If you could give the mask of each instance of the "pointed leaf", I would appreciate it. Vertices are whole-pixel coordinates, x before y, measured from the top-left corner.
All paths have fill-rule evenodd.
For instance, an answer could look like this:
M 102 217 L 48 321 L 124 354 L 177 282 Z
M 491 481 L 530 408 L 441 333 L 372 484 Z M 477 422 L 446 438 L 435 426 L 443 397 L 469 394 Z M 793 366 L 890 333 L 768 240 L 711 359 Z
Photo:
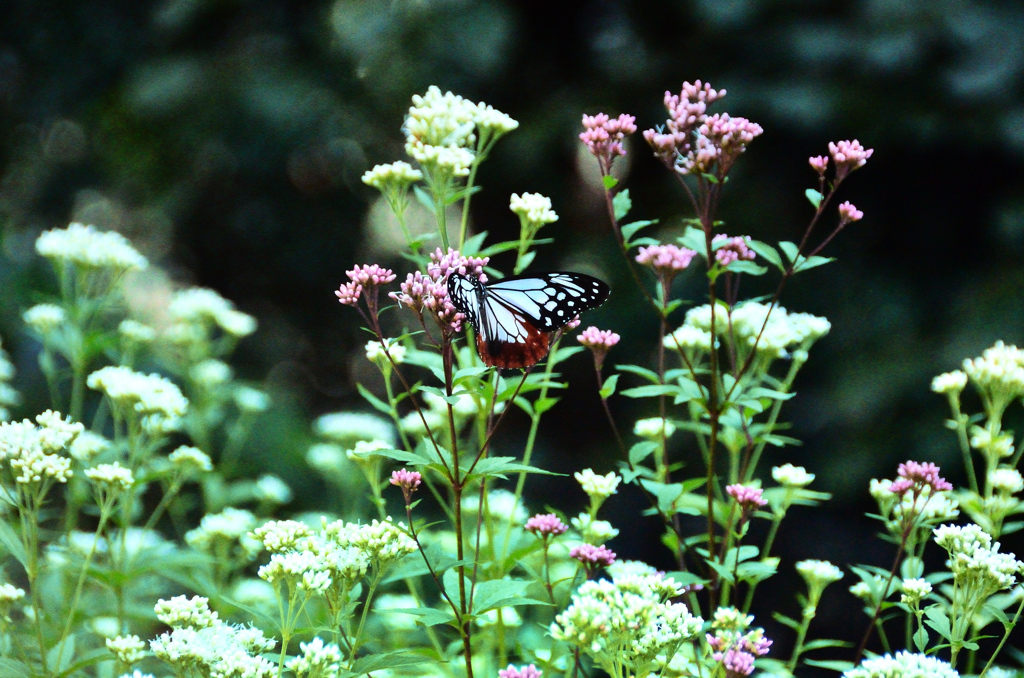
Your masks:
M 632 203 L 628 189 L 624 189 L 613 197 L 613 209 L 616 221 L 620 221 L 628 214 L 632 207 Z
M 599 393 L 602 399 L 606 399 L 615 393 L 617 383 L 619 375 L 615 374 L 606 379 Z

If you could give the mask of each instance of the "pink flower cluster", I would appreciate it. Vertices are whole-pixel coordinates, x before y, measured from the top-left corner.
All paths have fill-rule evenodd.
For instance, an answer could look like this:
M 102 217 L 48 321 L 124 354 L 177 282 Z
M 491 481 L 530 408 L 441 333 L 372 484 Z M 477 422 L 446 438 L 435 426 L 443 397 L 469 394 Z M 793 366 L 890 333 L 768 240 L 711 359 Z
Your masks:
M 857 139 L 829 143 L 829 152 L 836 167 L 837 181 L 842 179 L 851 171 L 863 166 L 873 153 L 873 149 L 865 149 Z
M 687 268 L 696 254 L 695 251 L 669 244 L 670 245 L 654 245 L 640 248 L 635 260 L 640 264 L 650 266 L 661 276 L 670 278 L 678 272 Z
M 569 555 L 570 557 L 579 561 L 589 568 L 609 566 L 615 562 L 616 558 L 616 554 L 605 546 L 596 546 L 585 543 L 571 549 Z
M 536 668 L 534 663 L 517 669 L 510 663 L 506 669 L 498 671 L 499 678 L 541 678 L 543 672 Z
M 601 330 L 594 326 L 590 326 L 584 330 L 577 336 L 577 340 L 584 346 L 592 351 L 596 367 L 599 371 L 609 350 L 620 341 L 620 335 L 610 330 Z
M 406 505 L 410 504 L 412 493 L 416 491 L 420 485 L 422 480 L 420 472 L 408 471 L 404 468 L 400 470 L 393 471 L 390 481 L 391 484 L 399 487 L 402 491 L 405 499 Z
M 343 283 L 335 293 L 342 305 L 355 306 L 358 302 L 364 289 L 371 290 L 375 293 L 377 286 L 395 281 L 396 276 L 390 269 L 386 269 L 374 264 L 362 265 L 357 265 L 351 270 L 345 271 L 350 281 Z
M 525 524 L 525 529 L 537 536 L 543 538 L 560 535 L 566 532 L 568 528 L 555 514 L 537 514 L 528 520 Z
M 430 256 L 431 261 L 426 270 L 433 281 L 444 282 L 450 273 L 454 272 L 464 276 L 476 277 L 482 283 L 486 283 L 488 279 L 482 268 L 489 263 L 489 257 L 471 257 L 464 256 L 457 250 L 448 247 L 447 253 L 442 252 L 441 248 L 437 248 Z
M 567 332 L 574 330 L 581 324 L 581 319 L 578 315 L 568 322 L 565 326 L 564 331 Z
M 582 120 L 584 132 L 579 135 L 580 139 L 598 160 L 603 174 L 608 173 L 615 158 L 626 153 L 623 143 L 625 137 L 636 132 L 635 117 L 624 113 L 613 119 L 603 113 L 592 116 L 583 115 Z
M 731 237 L 724 234 L 718 234 L 712 240 L 712 245 L 716 247 L 715 256 L 716 260 L 723 266 L 727 266 L 731 263 L 738 260 L 753 260 L 756 255 L 748 246 L 750 240 L 750 236 L 737 236 Z
M 810 158 L 809 159 L 809 163 L 813 170 L 817 172 L 820 175 L 824 175 L 827 169 L 828 163 L 828 158 L 823 156 L 815 156 Z
M 707 634 L 706 638 L 714 652 L 712 656 L 715 660 L 723 663 L 728 678 L 739 678 L 743 676 L 748 676 L 753 672 L 755 659 L 768 653 L 772 641 L 764 636 L 762 629 L 756 629 L 731 642 L 729 638 Z
M 953 490 L 953 486 L 939 475 L 940 471 L 938 466 L 930 462 L 921 463 L 913 461 L 908 461 L 898 465 L 898 478 L 890 485 L 889 490 L 896 495 L 902 495 L 912 489 L 915 495 L 920 494 L 927 485 L 933 492 Z
M 758 508 L 765 506 L 768 502 L 762 497 L 763 493 L 763 489 L 745 486 L 741 484 L 734 484 L 726 486 L 726 491 L 740 506 L 744 514 L 746 514 Z
M 850 222 L 859 220 L 863 218 L 864 213 L 856 208 L 853 204 L 848 201 L 846 201 L 840 205 L 839 204 L 838 211 L 840 216 L 840 220 L 843 225 Z
M 726 95 L 725 90 L 714 90 L 710 85 L 699 80 L 692 84 L 684 82 L 679 96 L 666 92 L 664 102 L 670 116 L 664 128 L 645 130 L 644 136 L 658 158 L 681 174 L 702 174 L 715 172 L 723 178 L 737 158 L 751 141 L 763 132 L 762 126 L 740 117 L 733 117 L 726 113 L 707 116 L 707 106 Z

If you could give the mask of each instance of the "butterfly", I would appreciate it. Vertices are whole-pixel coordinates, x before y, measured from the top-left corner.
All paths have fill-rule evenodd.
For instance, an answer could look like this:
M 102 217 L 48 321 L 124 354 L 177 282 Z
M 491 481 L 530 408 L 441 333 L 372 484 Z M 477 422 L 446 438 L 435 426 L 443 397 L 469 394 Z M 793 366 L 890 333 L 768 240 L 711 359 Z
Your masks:
M 570 272 L 553 272 L 533 275 L 514 276 L 485 285 L 475 278 L 452 273 L 447 282 L 450 299 L 458 311 L 464 314 L 475 329 L 478 353 L 485 365 L 505 368 L 523 368 L 535 364 L 548 353 L 551 333 L 567 324 L 584 311 L 598 307 L 609 297 L 610 289 L 607 284 L 591 276 Z

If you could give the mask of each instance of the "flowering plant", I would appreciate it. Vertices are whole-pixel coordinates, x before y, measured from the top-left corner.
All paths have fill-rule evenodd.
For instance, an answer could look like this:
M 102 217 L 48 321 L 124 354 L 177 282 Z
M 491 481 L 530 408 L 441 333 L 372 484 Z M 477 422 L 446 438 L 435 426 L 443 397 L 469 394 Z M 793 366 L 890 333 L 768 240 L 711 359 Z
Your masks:
M 584 115 L 580 139 L 598 167 L 608 224 L 624 269 L 660 326 L 651 364 L 607 363 L 624 349 L 615 328 L 588 327 L 567 341 L 582 319 L 567 319 L 550 334 L 524 326 L 527 337 L 543 336 L 539 360 L 514 374 L 487 365 L 478 354 L 474 311 L 448 295 L 451 274 L 485 283 L 530 270 L 542 228 L 558 220 L 550 198 L 534 193 L 512 194 L 509 209 L 520 220 L 519 239 L 488 244 L 488 232 L 470 233 L 469 210 L 479 166 L 517 122 L 497 109 L 433 88 L 414 98 L 403 128 L 409 160 L 376 166 L 363 177 L 393 212 L 406 244 L 407 272 L 372 263 L 352 266 L 336 293 L 342 312 L 361 320 L 371 337 L 364 354 L 381 378 L 357 388 L 373 412 L 335 412 L 316 418 L 306 462 L 335 492 L 332 513 L 281 515 L 293 493 L 277 476 L 250 477 L 241 456 L 257 415 L 271 407 L 270 395 L 236 379 L 227 359 L 257 323 L 211 289 L 174 291 L 163 315 L 126 304 L 125 282 L 150 264 L 124 237 L 79 224 L 41 234 L 36 250 L 53 263 L 59 295 L 24 311 L 24 320 L 35 336 L 53 408 L 22 422 L 6 421 L 19 403 L 8 358 L 0 354 L 0 536 L 8 581 L 0 583 L 0 669 L 16 676 L 174 676 L 354 678 L 361 675 L 539 678 L 542 674 L 735 678 L 760 672 L 787 677 L 808 665 L 843 672 L 847 677 L 955 675 L 966 650 L 968 669 L 992 670 L 1024 608 L 1020 562 L 995 540 L 1020 528 L 1021 454 L 1002 417 L 1024 394 L 1024 351 L 999 343 L 931 385 L 947 396 L 970 487 L 955 489 L 933 463 L 907 461 L 892 480 L 871 481 L 884 537 L 897 547 L 891 569 L 850 564 L 866 616 L 861 646 L 810 636 L 826 588 L 845 577 L 837 565 L 810 557 L 793 564 L 805 587 L 794 607 L 773 597 L 774 618 L 793 631 L 789 638 L 769 638 L 750 613 L 759 586 L 784 564 L 771 550 L 788 511 L 826 501 L 807 469 L 784 463 L 764 471 L 765 449 L 794 445 L 780 416 L 813 346 L 831 331 L 826 319 L 779 306 L 791 278 L 830 262 L 822 250 L 863 213 L 847 201 L 834 207 L 841 185 L 873 155 L 856 140 L 829 144 L 828 155 L 812 157 L 811 217 L 800 239 L 772 244 L 722 232 L 716 214 L 737 161 L 764 130 L 745 118 L 707 110 L 727 94 L 699 81 L 663 98 L 669 119 L 641 135 L 676 182 L 689 215 L 677 231 L 650 220 L 627 221 L 634 209 L 628 188 L 612 173 L 638 130 L 634 116 Z M 573 474 L 587 500 L 532 513 L 523 492 L 530 474 L 549 473 L 534 464 L 538 427 L 566 385 L 558 366 L 588 352 L 603 413 L 621 455 L 617 468 Z M 601 512 L 612 497 L 630 491 L 644 498 L 677 570 L 664 573 L 609 546 L 620 531 Z M 494 454 L 516 408 L 528 421 L 524 447 L 508 457 Z M 613 417 L 612 398 L 636 399 L 649 415 L 624 426 Z M 683 306 L 681 280 L 696 277 L 706 286 L 707 303 Z M 742 282 L 777 275 L 773 294 L 745 300 Z M 413 234 L 407 214 L 419 208 L 433 216 L 437 234 Z M 932 541 L 949 555 L 945 571 L 926 572 L 924 553 Z M 985 412 L 963 413 L 962 395 L 971 381 Z M 874 633 L 885 655 L 864 658 Z M 1003 630 L 995 647 L 979 645 L 999 624 Z M 683 473 L 686 455 L 697 458 L 699 473 Z M 957 526 L 961 509 L 974 523 Z

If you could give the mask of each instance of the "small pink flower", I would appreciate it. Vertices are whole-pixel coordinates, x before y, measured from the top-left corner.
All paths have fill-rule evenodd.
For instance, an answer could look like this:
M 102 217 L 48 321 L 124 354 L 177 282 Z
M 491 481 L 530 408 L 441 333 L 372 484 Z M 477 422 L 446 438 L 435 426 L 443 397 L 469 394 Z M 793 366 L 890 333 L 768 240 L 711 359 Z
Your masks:
M 899 464 L 898 471 L 899 478 L 890 485 L 890 491 L 899 496 L 913 489 L 915 494 L 919 494 L 926 485 L 933 492 L 953 490 L 953 486 L 939 475 L 940 470 L 938 466 L 930 462 L 919 463 L 912 460 Z
M 536 668 L 533 664 L 517 669 L 510 663 L 506 669 L 498 671 L 499 678 L 541 678 L 543 672 Z
M 863 166 L 873 153 L 873 149 L 865 149 L 857 139 L 849 141 L 830 142 L 828 146 L 830 154 L 836 166 L 836 181 L 842 180 L 850 172 Z
M 708 106 L 726 94 L 726 90 L 715 90 L 709 85 L 698 80 L 694 83 L 684 82 L 679 96 L 666 91 L 664 97 L 664 104 L 670 115 L 663 128 L 646 130 L 643 135 L 654 151 L 655 156 L 667 165 L 685 173 L 681 168 L 694 165 L 693 148 L 692 144 L 695 130 L 707 120 L 706 110 Z M 715 154 L 704 153 L 704 160 L 713 161 Z
M 576 316 L 565 325 L 564 331 L 567 332 L 574 330 L 581 324 L 581 320 L 580 316 Z
M 809 159 L 809 164 L 818 174 L 822 175 L 826 172 L 828 163 L 828 158 L 824 156 L 815 156 L 810 158 Z
M 538 514 L 528 520 L 524 526 L 526 530 L 541 538 L 560 535 L 566 532 L 568 528 L 555 514 Z
M 620 335 L 610 330 L 601 330 L 594 326 L 590 326 L 577 335 L 577 340 L 584 346 L 592 351 L 596 367 L 600 369 L 609 350 L 620 341 Z
M 753 260 L 756 255 L 748 246 L 750 240 L 750 236 L 739 236 L 731 237 L 724 234 L 718 234 L 712 240 L 712 245 L 716 247 L 715 254 L 716 260 L 723 266 L 727 266 L 731 263 L 738 260 Z
M 734 498 L 741 508 L 744 514 L 748 514 L 755 509 L 765 506 L 768 502 L 762 497 L 763 493 L 763 489 L 745 486 L 741 484 L 734 484 L 726 487 L 727 494 Z
M 334 292 L 338 298 L 341 304 L 349 306 L 356 306 L 360 298 L 364 286 L 354 282 L 348 282 L 341 285 L 339 289 Z
M 570 550 L 569 556 L 579 561 L 589 568 L 593 568 L 598 566 L 607 567 L 614 563 L 616 559 L 616 554 L 604 546 L 596 546 L 584 543 Z
M 455 272 L 461 275 L 475 277 L 482 283 L 486 283 L 488 279 L 482 268 L 489 263 L 489 257 L 480 257 L 464 256 L 457 250 L 449 248 L 447 253 L 442 252 L 441 248 L 437 248 L 430 256 L 431 262 L 427 267 L 427 271 L 431 279 L 437 282 L 445 281 L 450 273 Z
M 351 270 L 345 272 L 351 281 L 367 287 L 374 285 L 386 284 L 395 280 L 396 276 L 390 269 L 386 269 L 374 264 L 369 264 L 363 266 L 357 265 Z
M 441 330 L 449 334 L 459 332 L 465 319 L 465 315 L 458 311 L 449 298 L 447 286 L 442 280 L 428 283 L 428 294 L 424 299 L 424 308 L 431 312 Z
M 716 652 L 720 652 L 725 647 L 726 643 L 725 639 L 708 633 L 706 635 L 706 640 L 709 646 Z M 720 657 L 717 661 L 721 661 Z
M 695 255 L 695 251 L 669 244 L 670 245 L 654 245 L 640 248 L 635 260 L 639 263 L 653 268 L 659 275 L 672 277 L 678 272 L 687 268 Z
M 743 646 L 746 651 L 756 656 L 763 656 L 768 653 L 773 641 L 764 636 L 759 629 L 754 632 L 747 634 L 744 639 Z
M 853 204 L 847 201 L 838 206 L 841 223 L 845 224 L 853 221 L 857 221 L 863 218 L 864 213 L 856 208 Z
M 417 490 L 421 483 L 422 477 L 419 472 L 408 471 L 404 468 L 400 470 L 393 471 L 390 481 L 391 484 L 399 487 L 402 491 L 407 505 L 411 502 L 411 494 Z
M 723 662 L 726 672 L 727 678 L 738 678 L 742 676 L 749 676 L 754 670 L 754 663 L 755 659 L 754 655 L 737 648 L 731 648 L 725 653 L 723 658 L 717 659 Z
M 422 312 L 425 298 L 429 293 L 429 286 L 431 282 L 428 278 L 424 277 L 421 272 L 417 271 L 407 274 L 406 282 L 400 283 L 401 292 L 391 292 L 388 296 L 396 301 L 400 304 L 408 307 L 418 313 Z
M 578 136 L 598 160 L 603 174 L 608 173 L 615 158 L 626 153 L 623 143 L 626 136 L 635 133 L 637 129 L 634 116 L 623 114 L 614 119 L 603 113 L 592 116 L 583 115 L 582 122 L 585 131 Z

